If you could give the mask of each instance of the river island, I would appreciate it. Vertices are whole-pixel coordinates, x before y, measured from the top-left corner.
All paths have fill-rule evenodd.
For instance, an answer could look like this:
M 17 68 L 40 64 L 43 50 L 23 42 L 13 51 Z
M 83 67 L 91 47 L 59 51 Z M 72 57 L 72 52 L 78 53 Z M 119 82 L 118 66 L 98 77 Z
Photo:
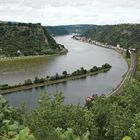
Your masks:
M 106 72 L 110 70 L 112 66 L 106 63 L 107 64 L 105 64 L 100 67 L 95 66 L 88 70 L 87 70 L 82 67 L 80 68 L 82 69 L 79 69 L 70 74 L 67 73 L 67 71 L 64 71 L 61 76 L 57 73 L 56 72 L 55 76 L 46 76 L 45 78 L 41 78 L 35 77 L 34 81 L 33 81 L 30 79 L 25 80 L 22 84 L 20 83 L 16 85 L 11 86 L 7 84 L 0 85 L 0 94 L 5 94 L 14 92 L 19 91 L 26 90 L 39 87 L 53 85 L 53 84 L 57 84 L 68 81 L 73 80 L 84 78 L 88 76 L 91 76 L 96 75 L 100 73 Z

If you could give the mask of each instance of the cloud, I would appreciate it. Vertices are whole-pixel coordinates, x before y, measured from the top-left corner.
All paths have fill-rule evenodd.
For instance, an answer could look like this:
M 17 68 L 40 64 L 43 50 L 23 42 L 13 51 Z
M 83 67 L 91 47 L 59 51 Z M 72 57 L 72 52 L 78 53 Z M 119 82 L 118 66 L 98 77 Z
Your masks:
M 113 24 L 129 22 L 131 23 L 140 22 L 140 5 L 139 0 L 75 0 L 73 1 L 67 0 L 18 0 L 0 0 L 0 20 L 16 21 L 27 22 L 40 22 L 44 25 L 48 25 L 69 24 L 80 24 L 84 23 L 97 24 Z

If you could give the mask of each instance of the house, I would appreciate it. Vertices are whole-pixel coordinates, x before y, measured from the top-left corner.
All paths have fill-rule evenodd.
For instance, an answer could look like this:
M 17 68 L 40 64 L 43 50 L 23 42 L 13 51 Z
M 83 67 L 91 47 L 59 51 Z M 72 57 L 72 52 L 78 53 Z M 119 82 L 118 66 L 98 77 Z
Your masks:
M 120 45 L 118 44 L 117 43 L 117 48 L 120 49 Z
M 23 55 L 22 54 L 20 50 L 17 50 L 17 54 L 19 55 Z

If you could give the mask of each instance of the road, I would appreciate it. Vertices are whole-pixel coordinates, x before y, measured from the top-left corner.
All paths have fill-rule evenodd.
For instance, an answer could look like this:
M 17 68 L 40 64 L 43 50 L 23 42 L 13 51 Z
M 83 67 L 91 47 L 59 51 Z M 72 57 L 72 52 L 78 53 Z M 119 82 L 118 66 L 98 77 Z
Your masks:
M 131 65 L 126 75 L 125 76 L 125 77 L 121 82 L 116 88 L 114 91 L 109 94 L 107 94 L 107 98 L 108 97 L 112 95 L 120 95 L 124 85 L 125 85 L 125 83 L 131 79 L 134 75 L 136 71 L 137 62 L 136 59 L 136 54 L 132 52 L 131 53 Z

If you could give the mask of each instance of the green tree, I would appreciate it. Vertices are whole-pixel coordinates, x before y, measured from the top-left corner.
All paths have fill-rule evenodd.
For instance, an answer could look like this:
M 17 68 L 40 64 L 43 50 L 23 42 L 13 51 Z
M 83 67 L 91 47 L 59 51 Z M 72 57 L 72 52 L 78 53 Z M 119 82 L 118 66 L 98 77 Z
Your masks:
M 130 58 L 130 54 L 128 48 L 126 51 L 126 57 L 129 58 Z
M 35 83 L 40 83 L 40 79 L 36 76 L 34 82 Z
M 131 126 L 129 134 L 132 138 L 138 140 L 136 139 L 140 139 L 140 112 L 138 112 L 135 116 L 132 123 L 132 126 Z
M 25 127 L 22 123 L 21 125 L 19 121 L 21 118 L 20 114 L 21 115 L 18 111 L 18 110 L 8 105 L 8 103 L 4 98 L 4 97 L 0 95 L 0 139 L 3 140 L 26 140 L 24 139 L 29 140 L 35 140 L 35 138 L 31 132 L 28 127 Z
M 67 77 L 68 74 L 67 71 L 63 71 L 63 73 L 62 73 L 64 77 Z
M 25 79 L 24 85 L 31 85 L 32 84 L 32 80 L 30 79 L 26 80 Z
M 78 136 L 82 136 L 87 130 L 86 126 L 84 117 L 80 117 L 85 115 L 81 107 L 80 106 L 68 105 L 63 105 L 64 99 L 65 98 L 61 95 L 63 94 L 56 94 L 54 98 L 50 98 L 47 94 L 43 94 L 39 101 L 39 108 L 33 112 L 29 114 L 27 118 L 26 119 L 26 123 L 33 132 L 37 139 L 39 139 L 43 140 L 44 138 L 48 140 L 51 140 L 52 136 L 55 140 L 56 134 L 55 130 L 58 126 L 59 127 L 65 130 L 68 128 L 72 128 L 74 132 L 74 134 Z
M 55 80 L 58 80 L 59 78 L 59 74 L 57 72 L 54 77 L 55 77 Z

